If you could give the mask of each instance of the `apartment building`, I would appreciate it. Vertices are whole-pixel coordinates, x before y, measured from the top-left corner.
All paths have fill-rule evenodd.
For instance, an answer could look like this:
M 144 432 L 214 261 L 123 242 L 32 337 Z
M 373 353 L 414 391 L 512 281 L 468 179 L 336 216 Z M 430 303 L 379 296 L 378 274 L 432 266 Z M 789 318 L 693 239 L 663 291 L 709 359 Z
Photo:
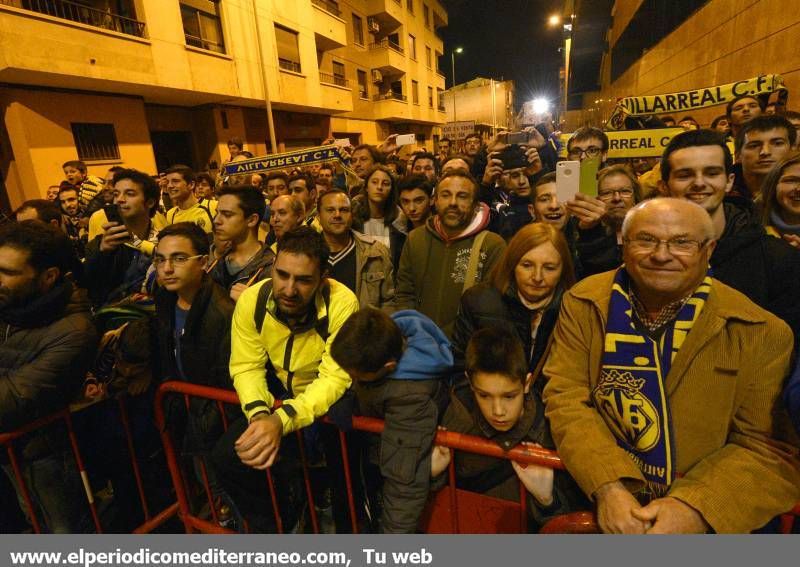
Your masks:
M 446 121 L 442 95 L 445 80 L 437 65 L 444 48 L 436 30 L 447 25 L 447 11 L 435 0 L 0 0 L 0 183 L 4 183 L 1 206 L 12 209 L 26 199 L 42 197 L 47 186 L 60 182 L 62 162 L 82 158 L 94 174 L 103 175 L 110 166 L 121 164 L 154 173 L 178 162 L 200 169 L 216 169 L 228 156 L 226 141 L 239 136 L 254 155 L 266 154 L 270 145 L 266 101 L 271 102 L 278 151 L 318 144 L 330 135 L 350 138 L 353 143 L 375 143 L 391 133 L 416 133 L 420 146 L 433 147 L 433 127 Z

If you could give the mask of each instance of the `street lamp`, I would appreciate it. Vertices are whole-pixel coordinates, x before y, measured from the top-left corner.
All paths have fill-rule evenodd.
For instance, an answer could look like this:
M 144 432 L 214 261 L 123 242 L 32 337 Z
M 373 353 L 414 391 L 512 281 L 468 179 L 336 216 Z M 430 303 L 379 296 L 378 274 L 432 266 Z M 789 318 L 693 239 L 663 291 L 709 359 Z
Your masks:
M 455 79 L 455 55 L 456 53 L 460 54 L 464 51 L 462 47 L 456 47 L 451 53 L 452 77 L 452 92 L 454 112 L 453 113 L 453 122 L 456 122 L 456 94 L 454 88 L 456 84 Z
M 552 14 L 548 19 L 548 24 L 550 27 L 554 27 L 558 26 L 561 22 L 561 16 L 557 14 Z

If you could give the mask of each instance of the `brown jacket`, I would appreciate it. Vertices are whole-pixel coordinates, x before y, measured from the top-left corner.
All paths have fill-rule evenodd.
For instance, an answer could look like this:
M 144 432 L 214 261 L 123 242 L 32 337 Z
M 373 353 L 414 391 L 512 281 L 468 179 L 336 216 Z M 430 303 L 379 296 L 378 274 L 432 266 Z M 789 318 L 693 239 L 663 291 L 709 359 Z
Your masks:
M 354 291 L 362 308 L 368 305 L 382 309 L 390 313 L 394 311 L 395 301 L 394 271 L 389 251 L 385 246 L 372 237 L 364 235 L 356 231 L 351 231 L 356 244 L 356 287 Z
M 674 361 L 666 380 L 678 476 L 668 494 L 697 509 L 716 532 L 747 533 L 792 507 L 800 498 L 800 463 L 796 441 L 780 398 L 781 387 L 789 370 L 793 337 L 788 325 L 731 288 L 714 279 L 708 301 Z M 630 487 L 640 486 L 644 478 L 633 461 L 620 447 L 592 403 L 590 394 L 600 378 L 605 326 L 614 271 L 587 278 L 565 294 L 551 354 L 543 372 L 549 378 L 543 394 L 554 440 L 565 465 L 588 496 L 607 482 L 622 480 Z

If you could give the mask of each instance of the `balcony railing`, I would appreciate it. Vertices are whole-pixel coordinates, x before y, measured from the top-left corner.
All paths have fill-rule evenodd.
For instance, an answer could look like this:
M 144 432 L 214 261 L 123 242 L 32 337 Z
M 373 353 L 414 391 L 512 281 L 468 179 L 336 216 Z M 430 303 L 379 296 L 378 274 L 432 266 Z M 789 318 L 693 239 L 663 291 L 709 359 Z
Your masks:
M 379 42 L 375 43 L 371 43 L 369 47 L 371 49 L 381 49 L 388 48 L 393 50 L 401 54 L 405 53 L 403 49 L 399 44 L 389 40 L 388 38 L 384 38 Z
M 343 87 L 349 87 L 349 81 L 345 77 L 326 73 L 320 72 L 320 81 L 323 83 L 331 84 Z
M 332 0 L 312 0 L 312 4 L 317 6 L 333 15 L 337 16 L 337 17 L 341 16 L 341 11 L 339 8 L 338 3 Z
M 401 93 L 395 93 L 391 91 L 386 93 L 381 93 L 373 95 L 372 100 L 376 102 L 384 100 L 396 100 L 405 102 L 407 101 L 407 97 Z
M 0 4 L 19 8 L 63 19 L 138 37 L 145 37 L 145 23 L 129 18 L 108 11 L 87 6 L 66 0 L 0 0 Z
M 218 53 L 225 53 L 224 45 L 210 40 L 208 40 L 185 33 L 185 40 L 186 44 L 192 46 L 211 51 Z
M 297 73 L 301 73 L 301 67 L 300 63 L 289 60 L 283 58 L 279 58 L 279 65 L 280 69 L 281 69 Z

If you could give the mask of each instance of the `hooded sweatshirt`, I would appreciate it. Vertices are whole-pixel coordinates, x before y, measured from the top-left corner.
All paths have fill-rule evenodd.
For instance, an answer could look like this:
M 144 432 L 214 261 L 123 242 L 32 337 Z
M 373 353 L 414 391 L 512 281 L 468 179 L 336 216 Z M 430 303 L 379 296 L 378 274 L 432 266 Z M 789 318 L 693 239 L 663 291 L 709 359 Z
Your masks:
M 401 255 L 397 276 L 396 301 L 399 309 L 414 309 L 427 316 L 449 336 L 458 311 L 459 299 L 465 287 L 465 280 L 475 237 L 485 230 L 490 220 L 489 207 L 480 202 L 471 223 L 457 236 L 448 236 L 441 224 L 438 215 L 428 219 L 426 225 L 413 230 L 409 235 Z M 501 237 L 491 232 L 487 232 L 481 247 L 475 280 L 472 284 L 487 280 L 492 268 L 500 258 L 505 248 L 505 243 Z
M 413 310 L 405 310 L 394 313 L 391 317 L 400 329 L 406 340 L 406 347 L 391 378 L 405 380 L 419 380 L 436 379 L 449 373 L 453 363 L 453 358 L 450 342 L 441 330 L 427 317 Z

